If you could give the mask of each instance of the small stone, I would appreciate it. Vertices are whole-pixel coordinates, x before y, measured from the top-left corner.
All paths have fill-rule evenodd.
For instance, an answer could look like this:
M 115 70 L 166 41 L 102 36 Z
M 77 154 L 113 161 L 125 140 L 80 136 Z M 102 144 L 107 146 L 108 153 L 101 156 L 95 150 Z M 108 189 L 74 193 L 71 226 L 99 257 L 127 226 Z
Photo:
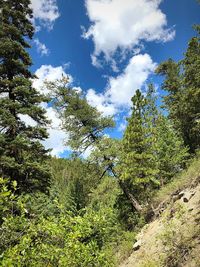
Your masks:
M 182 198 L 182 201 L 186 203 L 186 202 L 190 202 L 189 201 L 195 194 L 195 192 L 191 191 L 193 192 L 189 191 L 191 192 L 185 192 Z
M 179 194 L 179 198 L 182 198 L 184 196 L 185 192 L 186 191 L 181 191 Z
M 142 243 L 141 239 L 140 241 L 139 239 L 133 246 L 133 250 L 136 251 L 141 247 Z

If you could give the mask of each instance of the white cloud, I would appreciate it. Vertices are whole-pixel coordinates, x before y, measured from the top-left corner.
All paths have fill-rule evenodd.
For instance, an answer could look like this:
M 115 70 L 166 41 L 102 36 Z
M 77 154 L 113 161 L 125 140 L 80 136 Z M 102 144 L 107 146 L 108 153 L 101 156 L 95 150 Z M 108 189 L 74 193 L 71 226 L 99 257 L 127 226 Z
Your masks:
M 30 8 L 31 7 L 33 11 L 33 23 L 37 25 L 37 21 L 41 25 L 48 28 L 50 30 L 52 29 L 55 21 L 60 15 L 58 10 L 57 1 L 55 0 L 31 0 Z M 37 26 L 36 29 L 37 31 Z
M 74 89 L 77 93 L 81 93 L 82 91 L 82 89 L 79 85 L 78 87 L 74 86 L 73 87 L 73 91 Z
M 36 75 L 38 79 L 34 79 L 33 82 L 33 87 L 34 87 L 40 91 L 41 93 L 46 94 L 50 93 L 48 89 L 44 86 L 44 82 L 47 81 L 54 81 L 58 79 L 61 79 L 63 76 L 68 77 L 70 82 L 72 82 L 72 78 L 71 76 L 66 74 L 63 66 L 54 67 L 51 65 L 43 65 L 38 69 L 36 70 L 35 75 Z
M 92 89 L 90 89 L 87 91 L 86 98 L 89 104 L 95 107 L 106 116 L 110 116 L 114 115 L 117 111 L 115 107 L 112 103 L 108 103 L 108 100 L 104 94 L 98 94 Z
M 50 52 L 48 48 L 47 48 L 45 44 L 41 43 L 37 37 L 35 40 L 34 38 L 34 42 L 37 48 L 37 52 L 41 54 L 43 56 L 44 55 L 48 55 Z
M 87 39 L 92 38 L 95 48 L 94 53 L 92 56 L 93 65 L 98 65 L 97 57 L 103 53 L 107 60 L 110 60 L 116 51 L 119 50 L 124 54 L 127 50 L 132 51 L 139 46 L 141 41 L 160 41 L 165 42 L 174 38 L 175 30 L 167 28 L 167 20 L 166 15 L 158 8 L 162 0 L 95 0 L 85 0 L 88 16 L 92 24 L 87 31 L 85 30 L 82 36 Z
M 141 88 L 144 84 L 148 77 L 154 70 L 156 66 L 156 65 L 148 54 L 141 54 L 134 56 L 130 59 L 129 63 L 122 74 L 121 74 L 115 78 L 110 78 L 109 81 L 106 93 L 106 97 L 113 103 L 118 107 L 123 106 L 130 105 L 131 103 L 131 98 L 134 94 L 136 90 Z
M 131 103 L 131 99 L 137 89 L 141 89 L 147 80 L 149 76 L 155 69 L 156 65 L 148 54 L 138 54 L 140 55 L 133 56 L 130 60 L 128 64 L 123 73 L 114 78 L 113 77 L 109 77 L 107 87 L 104 93 L 96 93 L 93 89 L 89 89 L 86 96 L 88 101 L 91 105 L 96 106 L 98 110 L 104 113 L 104 115 L 113 115 L 125 109 L 130 107 Z

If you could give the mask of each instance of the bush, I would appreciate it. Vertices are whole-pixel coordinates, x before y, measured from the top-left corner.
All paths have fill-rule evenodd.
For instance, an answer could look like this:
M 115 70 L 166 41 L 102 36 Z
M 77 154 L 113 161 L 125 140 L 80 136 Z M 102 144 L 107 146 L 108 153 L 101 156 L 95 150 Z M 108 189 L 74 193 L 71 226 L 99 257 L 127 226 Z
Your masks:
M 8 180 L 0 180 L 1 184 L 0 201 L 0 206 L 1 214 L 3 219 L 0 228 L 0 233 L 1 237 L 0 242 L 0 265 L 5 267 L 10 266 L 35 266 L 39 267 L 48 266 L 72 266 L 77 267 L 81 266 L 85 267 L 92 266 L 113 266 L 114 262 L 112 259 L 112 246 L 115 242 L 115 237 L 118 232 L 118 227 L 115 216 L 111 208 L 103 208 L 96 212 L 91 209 L 82 210 L 80 215 L 74 216 L 72 213 L 64 211 L 55 200 L 53 209 L 56 214 L 52 213 L 46 213 L 42 212 L 45 206 L 44 202 L 37 215 L 34 205 L 30 210 L 30 203 L 35 204 L 29 201 L 33 197 L 26 195 L 23 199 L 27 203 L 23 203 L 22 197 L 15 196 L 7 187 Z M 46 201 L 46 209 L 50 204 Z M 10 205 L 14 207 L 14 211 L 10 209 Z M 38 201 L 36 205 L 38 208 Z

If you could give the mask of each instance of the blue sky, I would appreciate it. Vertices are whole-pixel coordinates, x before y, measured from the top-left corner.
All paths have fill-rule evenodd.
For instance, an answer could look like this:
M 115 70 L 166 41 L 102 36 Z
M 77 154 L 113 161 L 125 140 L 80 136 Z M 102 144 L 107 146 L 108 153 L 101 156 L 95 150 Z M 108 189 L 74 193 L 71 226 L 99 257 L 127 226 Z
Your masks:
M 144 89 L 149 80 L 159 85 L 160 79 L 153 74 L 156 65 L 170 57 L 176 60 L 181 59 L 190 38 L 195 35 L 191 25 L 200 23 L 200 5 L 195 0 L 101 0 L 33 0 L 31 4 L 34 14 L 33 22 L 36 28 L 36 33 L 33 40 L 30 52 L 33 60 L 32 72 L 36 72 L 39 79 L 33 85 L 46 94 L 46 90 L 42 86 L 45 79 L 53 80 L 61 77 L 62 72 L 70 76 L 73 86 L 83 90 L 89 102 L 106 115 L 114 115 L 117 125 L 111 136 L 117 137 L 121 136 L 124 128 L 124 116 L 130 111 L 130 99 L 137 88 Z M 48 116 L 52 121 L 52 129 L 49 129 L 50 137 L 45 143 L 46 147 L 53 148 L 52 154 L 58 156 L 66 154 L 66 148 L 61 140 L 67 135 L 59 129 L 60 122 L 52 108 L 46 106 Z

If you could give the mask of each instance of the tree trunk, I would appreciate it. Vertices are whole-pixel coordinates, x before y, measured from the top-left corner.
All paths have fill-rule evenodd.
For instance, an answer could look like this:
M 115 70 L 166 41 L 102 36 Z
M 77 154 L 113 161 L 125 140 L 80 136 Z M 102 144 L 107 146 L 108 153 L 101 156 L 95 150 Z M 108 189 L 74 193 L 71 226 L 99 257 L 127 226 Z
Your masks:
M 135 210 L 140 213 L 141 213 L 142 209 L 142 207 L 139 203 L 131 193 L 129 189 L 123 181 L 119 179 L 118 175 L 115 172 L 113 168 L 113 164 L 111 163 L 112 164 L 108 164 L 108 166 L 104 172 L 101 177 L 102 178 L 109 169 L 111 173 L 112 173 L 117 180 L 119 185 L 126 197 L 130 203 L 132 207 L 133 211 Z M 97 139 L 97 137 L 92 133 L 90 133 L 91 136 L 94 141 L 98 140 Z M 110 159 L 106 156 L 105 155 L 103 156 L 105 161 L 110 161 Z
M 142 209 L 142 207 L 132 194 L 129 189 L 123 181 L 119 179 L 119 178 L 115 172 L 112 165 L 110 165 L 109 168 L 110 170 L 116 178 L 120 187 L 127 198 L 132 206 L 133 210 L 135 210 L 140 213 L 141 213 Z
M 139 203 L 134 197 L 131 193 L 128 188 L 124 182 L 118 179 L 118 183 L 123 192 L 129 201 L 133 208 L 133 210 L 135 210 L 140 213 L 141 213 L 142 209 L 141 205 Z

